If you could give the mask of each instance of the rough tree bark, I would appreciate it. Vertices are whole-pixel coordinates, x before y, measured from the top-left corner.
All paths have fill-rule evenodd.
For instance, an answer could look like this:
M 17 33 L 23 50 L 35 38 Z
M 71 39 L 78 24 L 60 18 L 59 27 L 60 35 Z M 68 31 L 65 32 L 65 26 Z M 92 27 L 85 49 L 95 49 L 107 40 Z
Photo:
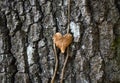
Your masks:
M 55 60 L 53 49 L 52 35 L 56 32 L 60 32 L 63 34 L 65 34 L 67 30 L 67 4 L 68 6 L 67 0 L 0 0 L 0 83 L 50 83 L 51 78 L 54 72 Z M 70 57 L 65 72 L 64 83 L 120 83 L 120 25 L 120 0 L 71 0 L 71 6 L 70 31 L 73 35 L 74 39 L 72 44 L 70 46 Z M 59 49 L 57 49 L 58 54 L 59 58 L 59 69 L 57 75 L 55 79 L 55 83 L 59 83 L 61 70 L 64 62 L 65 55 L 60 53 Z

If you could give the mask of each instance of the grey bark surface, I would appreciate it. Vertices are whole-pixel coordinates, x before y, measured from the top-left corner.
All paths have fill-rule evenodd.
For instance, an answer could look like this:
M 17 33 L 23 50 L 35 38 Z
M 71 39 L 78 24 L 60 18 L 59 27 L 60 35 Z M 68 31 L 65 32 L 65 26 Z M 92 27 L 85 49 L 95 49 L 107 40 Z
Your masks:
M 49 83 L 52 77 L 54 72 L 55 62 L 55 58 L 54 54 L 52 37 L 54 33 L 59 32 L 63 34 L 67 33 L 67 4 L 68 6 L 67 0 L 0 0 L 0 83 Z M 64 79 L 64 83 L 120 83 L 120 0 L 71 0 L 70 27 L 70 33 L 73 35 L 74 39 L 70 47 L 70 55 L 68 63 L 65 72 Z M 59 66 L 56 78 L 55 79 L 55 83 L 59 83 L 60 79 L 61 69 L 62 69 L 66 54 L 62 54 L 58 48 L 57 52 L 59 59 Z

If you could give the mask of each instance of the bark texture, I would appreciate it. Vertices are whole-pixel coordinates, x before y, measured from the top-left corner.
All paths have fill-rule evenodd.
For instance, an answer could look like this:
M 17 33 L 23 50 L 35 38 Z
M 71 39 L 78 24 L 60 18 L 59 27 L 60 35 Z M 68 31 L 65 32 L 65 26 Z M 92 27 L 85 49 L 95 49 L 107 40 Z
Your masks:
M 67 7 L 68 3 L 67 0 L 0 0 L 0 83 L 50 83 L 54 71 L 55 63 L 55 58 L 53 48 L 53 44 L 52 37 L 55 32 L 60 32 L 64 35 L 67 31 Z M 70 33 L 72 33 L 74 38 L 73 42 L 70 46 L 70 57 L 67 66 L 65 70 L 64 83 L 120 83 L 120 0 L 71 0 L 70 27 Z M 57 49 L 59 60 L 59 68 L 55 79 L 55 83 L 59 83 L 60 79 L 61 69 L 62 69 L 65 57 L 65 54 L 61 54 L 59 49 Z

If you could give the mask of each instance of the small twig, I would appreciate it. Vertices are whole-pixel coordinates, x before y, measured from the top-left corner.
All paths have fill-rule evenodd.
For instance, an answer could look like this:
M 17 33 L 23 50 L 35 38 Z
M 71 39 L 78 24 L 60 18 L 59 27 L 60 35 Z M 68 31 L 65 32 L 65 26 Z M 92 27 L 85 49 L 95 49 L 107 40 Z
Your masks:
M 60 83 L 63 83 L 64 74 L 66 65 L 67 65 L 67 63 L 69 56 L 69 46 L 67 49 L 67 55 L 62 69 L 61 78 Z
M 54 49 L 55 61 L 56 61 L 55 66 L 55 70 L 53 76 L 51 80 L 51 83 L 54 83 L 55 78 L 57 73 L 58 67 L 58 60 L 56 48 L 55 44 L 53 45 Z

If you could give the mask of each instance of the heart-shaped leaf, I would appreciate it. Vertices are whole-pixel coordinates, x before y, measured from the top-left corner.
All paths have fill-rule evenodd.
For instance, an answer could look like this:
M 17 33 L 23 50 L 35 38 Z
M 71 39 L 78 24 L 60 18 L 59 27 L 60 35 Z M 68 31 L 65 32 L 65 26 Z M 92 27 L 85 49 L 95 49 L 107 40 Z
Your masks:
M 62 35 L 61 33 L 57 32 L 53 37 L 53 42 L 55 43 L 56 47 L 58 47 L 61 51 L 61 53 L 64 53 L 66 49 L 72 42 L 73 37 L 72 36 L 70 33 L 68 33 L 63 36 Z

